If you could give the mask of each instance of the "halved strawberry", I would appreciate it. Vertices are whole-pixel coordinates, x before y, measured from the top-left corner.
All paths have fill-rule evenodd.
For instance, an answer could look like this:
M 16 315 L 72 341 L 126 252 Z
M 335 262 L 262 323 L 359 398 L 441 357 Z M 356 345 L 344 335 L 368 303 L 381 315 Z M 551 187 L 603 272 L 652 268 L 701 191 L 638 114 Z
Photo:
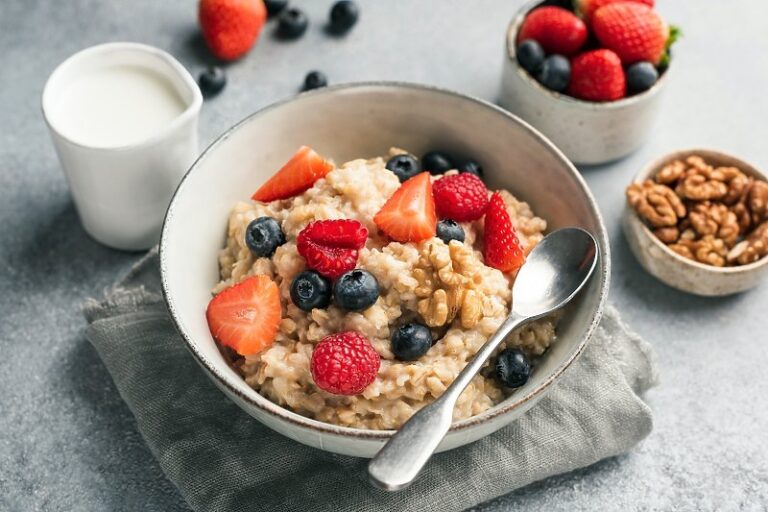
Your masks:
M 266 202 L 293 197 L 309 189 L 318 179 L 322 178 L 333 169 L 333 165 L 307 146 L 302 146 L 280 170 L 265 183 L 253 194 L 252 199 L 259 201 Z
M 211 333 L 216 341 L 235 350 L 238 354 L 246 356 L 258 353 L 273 344 L 281 318 L 281 307 L 278 286 L 267 275 L 258 275 L 249 278 L 221 292 L 210 301 L 206 312 L 206 316 Z
M 430 176 L 428 172 L 422 172 L 403 183 L 374 217 L 375 224 L 388 236 L 394 240 L 401 242 L 415 242 L 434 237 L 436 233 L 436 224 L 437 220 Z
M 497 191 L 491 197 L 485 217 L 484 234 L 484 255 L 486 264 L 503 272 L 512 272 L 518 269 L 525 262 L 525 256 L 502 197 Z

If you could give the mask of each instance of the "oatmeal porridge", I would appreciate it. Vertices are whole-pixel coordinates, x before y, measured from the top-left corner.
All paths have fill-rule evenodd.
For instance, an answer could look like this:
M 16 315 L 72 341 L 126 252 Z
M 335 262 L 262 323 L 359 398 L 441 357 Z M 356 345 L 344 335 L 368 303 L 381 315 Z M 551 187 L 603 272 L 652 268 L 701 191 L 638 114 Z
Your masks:
M 547 223 L 507 190 L 487 191 L 477 175 L 450 170 L 439 173 L 421 172 L 421 163 L 401 150 L 391 149 L 389 157 L 353 160 L 337 167 L 305 147 L 253 196 L 257 198 L 235 204 L 228 221 L 226 244 L 219 256 L 220 278 L 207 314 L 211 331 L 231 364 L 250 386 L 272 402 L 317 420 L 345 426 L 372 429 L 396 429 L 417 410 L 438 397 L 506 318 L 510 306 L 512 281 L 526 254 L 542 239 Z M 463 392 L 454 411 L 454 419 L 468 418 L 495 406 L 511 392 L 493 362 L 482 371 Z M 542 354 L 555 339 L 555 319 L 548 318 L 532 323 L 513 334 L 501 349 L 532 359 Z M 514 240 L 511 245 L 495 233 L 506 222 Z M 246 300 L 255 300 L 259 305 L 241 310 Z

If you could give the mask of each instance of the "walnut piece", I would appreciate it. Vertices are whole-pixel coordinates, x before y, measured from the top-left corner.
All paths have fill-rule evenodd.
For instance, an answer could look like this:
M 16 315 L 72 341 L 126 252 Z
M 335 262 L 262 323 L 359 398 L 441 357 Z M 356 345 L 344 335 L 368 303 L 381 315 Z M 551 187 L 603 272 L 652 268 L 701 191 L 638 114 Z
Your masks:
M 726 184 L 728 189 L 722 200 L 726 205 L 732 205 L 743 199 L 751 186 L 753 179 L 749 177 L 736 167 L 720 167 L 715 169 L 715 173 L 722 176 L 723 180 Z
M 759 226 L 744 240 L 735 245 L 727 254 L 727 260 L 732 263 L 737 263 L 741 265 L 752 263 L 768 255 L 768 220 Z
M 475 259 L 472 247 L 458 242 L 453 242 L 448 245 L 436 240 L 423 243 L 418 262 L 412 273 L 418 283 L 415 292 L 418 299 L 417 310 L 428 327 L 440 327 L 448 324 L 458 317 L 463 328 L 472 328 L 483 318 L 483 305 L 482 296 L 474 289 L 482 278 L 477 272 L 481 264 Z
M 677 241 L 680 237 L 680 230 L 676 227 L 661 227 L 653 230 L 654 235 L 658 238 L 663 242 L 667 244 L 671 244 Z
M 654 227 L 676 226 L 679 218 L 685 217 L 686 209 L 682 202 L 672 189 L 664 185 L 657 184 L 650 180 L 646 180 L 642 183 L 633 183 L 627 188 L 626 193 L 628 202 L 642 218 Z
M 691 156 L 686 159 L 686 162 L 689 166 L 681 178 L 675 189 L 676 193 L 682 198 L 696 201 L 722 199 L 728 192 L 728 187 L 725 182 L 723 174 L 717 171 L 700 157 L 696 156 Z
M 731 247 L 735 244 L 740 232 L 740 228 L 736 214 L 725 205 L 721 203 L 712 203 L 708 201 L 704 201 L 695 205 L 689 215 L 690 222 L 693 228 L 700 237 L 708 235 L 712 235 L 723 240 L 728 247 Z
M 657 174 L 655 178 L 658 184 L 670 185 L 680 179 L 683 175 L 686 169 L 686 164 L 679 160 L 676 160 L 664 166 Z
M 762 181 L 755 181 L 749 191 L 747 203 L 751 213 L 752 221 L 755 225 L 759 224 L 768 219 L 768 182 Z

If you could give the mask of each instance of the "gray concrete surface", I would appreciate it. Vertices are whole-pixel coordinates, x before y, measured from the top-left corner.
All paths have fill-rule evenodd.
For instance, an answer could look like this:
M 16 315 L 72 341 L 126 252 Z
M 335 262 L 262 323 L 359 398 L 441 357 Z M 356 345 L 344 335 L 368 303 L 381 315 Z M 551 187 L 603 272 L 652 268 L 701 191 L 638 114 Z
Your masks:
M 97 295 L 139 256 L 108 250 L 89 239 L 80 227 L 39 111 L 39 97 L 46 77 L 59 61 L 81 48 L 106 41 L 131 40 L 152 44 L 172 52 L 196 75 L 207 60 L 196 31 L 195 1 L 0 0 L 0 425 L 0 510 L 187 510 L 174 487 L 166 481 L 144 444 L 98 357 L 83 336 L 84 323 L 78 306 L 86 297 Z M 656 414 L 655 432 L 638 448 L 627 455 L 533 485 L 479 508 L 484 511 L 661 510 L 765 510 L 768 497 L 768 336 L 765 329 L 768 283 L 749 293 L 722 299 L 695 298 L 669 289 L 644 273 L 636 264 L 621 235 L 619 225 L 624 186 L 639 167 L 661 153 L 688 146 L 718 147 L 768 168 L 765 116 L 768 111 L 768 39 L 765 0 L 722 2 L 692 0 L 659 0 L 660 10 L 686 32 L 677 50 L 663 114 L 651 140 L 635 155 L 610 165 L 583 170 L 602 208 L 612 239 L 614 266 L 612 299 L 633 327 L 656 346 L 662 369 L 662 384 L 648 396 Z M 276 42 L 269 25 L 251 56 L 229 67 L 230 84 L 221 96 L 204 104 L 200 132 L 204 145 L 249 112 L 295 93 L 308 69 L 323 69 L 333 83 L 378 79 L 395 79 L 436 84 L 489 99 L 496 98 L 505 25 L 521 2 L 505 0 L 445 1 L 362 1 L 361 23 L 345 38 L 329 38 L 320 29 L 332 0 L 294 1 L 308 10 L 313 24 L 304 38 L 294 42 Z

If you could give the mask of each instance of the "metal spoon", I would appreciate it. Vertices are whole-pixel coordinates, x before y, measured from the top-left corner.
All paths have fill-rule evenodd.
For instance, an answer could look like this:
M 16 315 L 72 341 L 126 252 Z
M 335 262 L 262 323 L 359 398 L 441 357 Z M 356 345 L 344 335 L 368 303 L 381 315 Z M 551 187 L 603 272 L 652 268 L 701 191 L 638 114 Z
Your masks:
M 551 233 L 538 243 L 517 275 L 512 290 L 513 304 L 509 315 L 497 331 L 476 354 L 454 381 L 439 398 L 413 415 L 386 444 L 369 463 L 368 470 L 371 481 L 380 488 L 392 491 L 406 487 L 415 479 L 451 426 L 454 406 L 459 396 L 495 350 L 512 331 L 529 322 L 547 315 L 564 306 L 578 293 L 588 280 L 596 266 L 598 249 L 595 239 L 587 232 L 578 228 L 564 228 Z

